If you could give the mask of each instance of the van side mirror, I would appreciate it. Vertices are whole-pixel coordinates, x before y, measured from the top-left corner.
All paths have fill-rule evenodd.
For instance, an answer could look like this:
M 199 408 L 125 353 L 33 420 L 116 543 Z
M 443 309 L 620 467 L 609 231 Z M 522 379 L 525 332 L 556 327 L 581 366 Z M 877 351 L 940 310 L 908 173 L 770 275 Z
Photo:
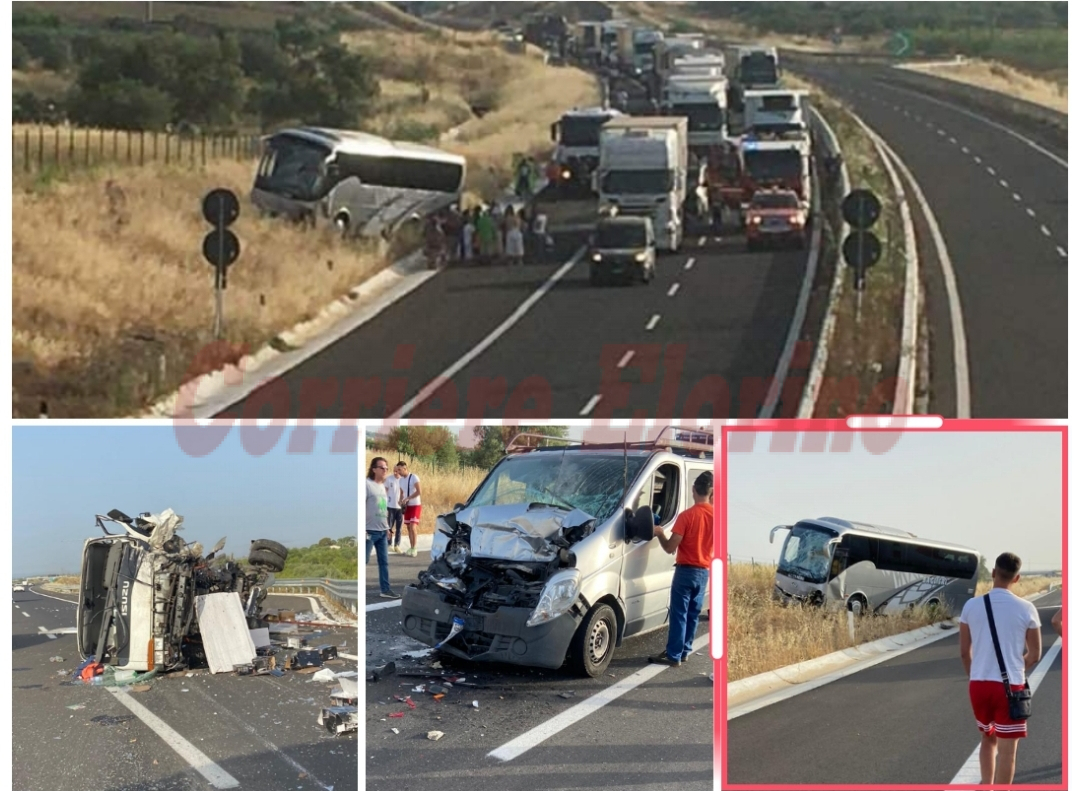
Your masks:
M 457 512 L 461 510 L 465 507 L 463 503 L 456 503 L 453 507 L 453 512 Z
M 553 143 L 557 140 L 557 135 L 558 123 L 556 122 L 551 124 L 550 129 L 550 138 Z
M 631 512 L 629 508 L 625 509 L 624 519 L 625 525 L 625 538 L 626 542 L 635 541 L 650 541 L 653 537 L 654 519 L 653 514 L 648 506 L 643 505 L 635 512 Z

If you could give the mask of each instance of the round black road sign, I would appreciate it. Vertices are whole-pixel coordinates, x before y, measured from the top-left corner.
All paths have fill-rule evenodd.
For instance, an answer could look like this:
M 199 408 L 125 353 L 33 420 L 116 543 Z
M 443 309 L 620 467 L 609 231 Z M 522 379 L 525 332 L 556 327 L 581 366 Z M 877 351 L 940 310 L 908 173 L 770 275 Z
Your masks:
M 206 259 L 211 265 L 220 269 L 230 266 L 237 260 L 240 252 L 240 244 L 238 238 L 230 229 L 219 228 L 206 235 L 203 245 L 203 252 Z
M 203 215 L 207 222 L 217 228 L 224 228 L 230 226 L 239 216 L 240 208 L 237 196 L 230 190 L 219 188 L 211 191 L 204 198 L 202 206 Z
M 882 246 L 880 240 L 872 233 L 868 231 L 854 231 L 848 235 L 843 244 L 843 253 L 845 261 L 851 266 L 860 269 L 867 269 L 872 267 L 879 261 L 882 254 Z
M 859 189 L 851 192 L 844 200 L 841 207 L 844 220 L 855 230 L 866 230 L 872 227 L 880 217 L 882 209 L 880 200 L 871 191 L 864 189 Z

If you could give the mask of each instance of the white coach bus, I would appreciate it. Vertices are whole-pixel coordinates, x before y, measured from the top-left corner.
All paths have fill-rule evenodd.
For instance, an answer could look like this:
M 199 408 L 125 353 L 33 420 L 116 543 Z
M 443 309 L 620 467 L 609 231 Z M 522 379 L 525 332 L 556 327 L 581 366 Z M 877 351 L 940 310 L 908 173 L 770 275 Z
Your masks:
M 265 214 L 318 224 L 331 223 L 344 234 L 367 236 L 390 232 L 415 214 L 422 217 L 458 202 L 465 186 L 466 158 L 423 145 L 391 141 L 368 133 L 309 127 L 282 129 L 264 139 L 264 152 L 259 164 L 251 197 L 252 203 Z
M 789 531 L 782 548 L 775 579 L 773 597 L 783 602 L 795 601 L 849 609 L 858 614 L 869 612 L 884 614 L 895 613 L 918 606 L 937 607 L 954 616 L 959 614 L 964 604 L 975 595 L 981 553 L 968 547 L 922 539 L 907 531 L 828 517 L 775 526 L 770 533 L 770 544 L 779 530 Z

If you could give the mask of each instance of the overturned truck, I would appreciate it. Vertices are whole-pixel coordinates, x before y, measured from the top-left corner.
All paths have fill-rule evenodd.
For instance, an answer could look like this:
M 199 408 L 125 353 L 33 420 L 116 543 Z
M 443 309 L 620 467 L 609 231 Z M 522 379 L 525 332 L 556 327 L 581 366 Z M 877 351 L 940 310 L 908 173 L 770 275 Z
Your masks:
M 665 429 L 657 439 L 649 442 L 548 447 L 514 445 L 529 435 L 520 435 L 466 503 L 438 518 L 430 565 L 402 595 L 402 624 L 406 635 L 453 656 L 473 661 L 494 661 L 549 668 L 567 667 L 576 674 L 600 677 L 624 638 L 666 626 L 674 561 L 654 540 L 654 526 L 671 527 L 679 513 L 693 504 L 691 486 L 696 475 L 713 469 L 712 434 Z
M 196 598 L 214 593 L 237 593 L 249 628 L 262 627 L 261 608 L 274 573 L 282 570 L 289 550 L 275 541 L 259 540 L 251 542 L 248 567 L 218 557 L 226 542 L 224 538 L 204 557 L 202 543 L 187 543 L 177 533 L 184 519 L 170 509 L 158 514 L 145 513 L 134 519 L 115 509 L 95 519 L 105 536 L 87 539 L 83 548 L 76 630 L 79 653 L 85 658 L 94 657 L 98 663 L 135 671 L 166 671 L 201 665 L 205 660 L 196 609 Z M 110 533 L 104 523 L 118 524 L 122 532 Z

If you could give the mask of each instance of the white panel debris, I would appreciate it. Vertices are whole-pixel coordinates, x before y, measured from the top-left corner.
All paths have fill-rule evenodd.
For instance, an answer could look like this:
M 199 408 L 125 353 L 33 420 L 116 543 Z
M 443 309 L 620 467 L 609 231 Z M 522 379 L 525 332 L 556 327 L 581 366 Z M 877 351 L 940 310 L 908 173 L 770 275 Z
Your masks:
M 235 592 L 221 592 L 196 597 L 196 613 L 210 672 L 214 674 L 234 671 L 235 666 L 251 664 L 256 656 L 256 650 L 245 617 L 239 594 Z

